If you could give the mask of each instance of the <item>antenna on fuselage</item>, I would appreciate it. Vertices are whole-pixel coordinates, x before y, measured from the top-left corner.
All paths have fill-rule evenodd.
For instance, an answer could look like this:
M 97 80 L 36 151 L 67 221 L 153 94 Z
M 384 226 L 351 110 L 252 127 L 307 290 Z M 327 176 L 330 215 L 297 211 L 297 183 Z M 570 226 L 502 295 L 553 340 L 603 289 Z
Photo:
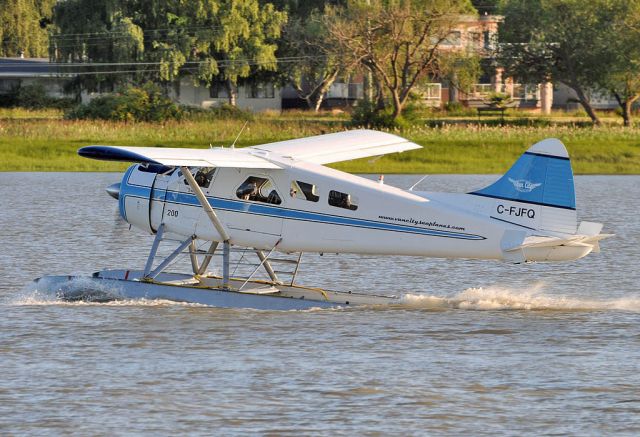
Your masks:
M 409 186 L 408 191 L 413 191 L 413 189 L 425 179 L 430 175 L 425 175 L 421 178 L 414 184 L 410 187 Z
M 241 135 L 245 128 L 248 123 L 248 119 L 244 124 L 234 141 L 230 147 L 233 150 L 236 143 Z

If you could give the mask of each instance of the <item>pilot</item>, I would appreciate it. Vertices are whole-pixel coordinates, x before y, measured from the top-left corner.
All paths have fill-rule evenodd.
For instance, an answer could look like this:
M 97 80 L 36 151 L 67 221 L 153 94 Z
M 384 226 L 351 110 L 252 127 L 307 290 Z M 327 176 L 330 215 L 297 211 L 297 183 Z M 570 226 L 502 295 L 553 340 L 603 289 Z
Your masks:
M 241 195 L 240 197 L 244 200 L 252 200 L 258 192 L 257 188 L 257 184 L 254 182 L 250 182 L 252 183 L 249 183 L 245 186 L 241 187 Z
M 201 187 L 204 187 L 207 183 L 208 182 L 207 179 L 205 172 L 202 170 L 200 170 L 196 175 L 194 179 L 195 179 L 196 183 Z

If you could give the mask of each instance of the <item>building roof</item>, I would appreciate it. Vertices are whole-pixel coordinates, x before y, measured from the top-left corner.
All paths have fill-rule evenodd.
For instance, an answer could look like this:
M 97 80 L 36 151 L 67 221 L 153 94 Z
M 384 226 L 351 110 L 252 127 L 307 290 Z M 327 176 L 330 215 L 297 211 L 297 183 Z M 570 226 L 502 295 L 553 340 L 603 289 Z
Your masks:
M 0 77 L 42 77 L 55 76 L 59 74 L 56 70 L 56 66 L 51 64 L 48 58 L 0 58 Z

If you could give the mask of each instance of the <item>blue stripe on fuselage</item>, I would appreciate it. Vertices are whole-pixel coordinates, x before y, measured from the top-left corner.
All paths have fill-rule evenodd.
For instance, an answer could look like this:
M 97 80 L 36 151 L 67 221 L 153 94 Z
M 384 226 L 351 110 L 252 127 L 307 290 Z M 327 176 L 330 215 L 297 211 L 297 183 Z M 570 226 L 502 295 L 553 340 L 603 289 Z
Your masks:
M 479 235 L 439 230 L 426 229 L 380 222 L 364 219 L 359 219 L 322 213 L 318 213 L 291 209 L 280 207 L 237 200 L 233 200 L 216 197 L 207 197 L 209 204 L 215 209 L 233 212 L 247 213 L 285 219 L 315 222 L 326 224 L 358 227 L 377 230 L 383 230 L 449 238 L 473 240 L 483 240 L 487 238 Z M 154 200 L 168 203 L 195 206 L 200 206 L 199 202 L 194 194 L 185 193 L 167 190 L 165 195 L 164 191 L 154 193 Z M 150 198 L 151 188 L 127 184 L 126 195 L 145 198 Z

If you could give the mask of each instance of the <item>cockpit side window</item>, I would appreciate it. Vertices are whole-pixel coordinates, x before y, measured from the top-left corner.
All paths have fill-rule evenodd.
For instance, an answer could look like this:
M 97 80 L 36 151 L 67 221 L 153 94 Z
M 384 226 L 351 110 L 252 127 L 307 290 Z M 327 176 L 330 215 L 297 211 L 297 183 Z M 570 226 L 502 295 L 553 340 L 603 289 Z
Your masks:
M 316 186 L 312 184 L 300 181 L 292 181 L 291 184 L 290 193 L 291 197 L 304 200 L 315 202 L 319 201 L 319 197 L 316 193 Z
M 208 188 L 210 184 L 216 169 L 209 167 L 203 167 L 198 169 L 198 170 L 193 176 L 196 182 L 200 187 L 204 188 Z M 184 184 L 188 186 L 188 181 L 184 177 L 181 171 L 178 172 L 178 177 L 182 179 Z
M 357 203 L 357 199 L 353 198 L 350 194 L 339 192 L 340 191 L 330 190 L 328 200 L 329 205 L 354 211 L 358 209 Z
M 241 199 L 278 205 L 282 203 L 282 199 L 276 190 L 274 184 L 269 179 L 255 176 L 250 176 L 239 187 L 236 192 L 237 197 Z
M 208 188 L 215 172 L 215 168 L 207 167 L 203 167 L 198 170 L 194 177 L 194 178 L 199 186 L 204 188 Z

